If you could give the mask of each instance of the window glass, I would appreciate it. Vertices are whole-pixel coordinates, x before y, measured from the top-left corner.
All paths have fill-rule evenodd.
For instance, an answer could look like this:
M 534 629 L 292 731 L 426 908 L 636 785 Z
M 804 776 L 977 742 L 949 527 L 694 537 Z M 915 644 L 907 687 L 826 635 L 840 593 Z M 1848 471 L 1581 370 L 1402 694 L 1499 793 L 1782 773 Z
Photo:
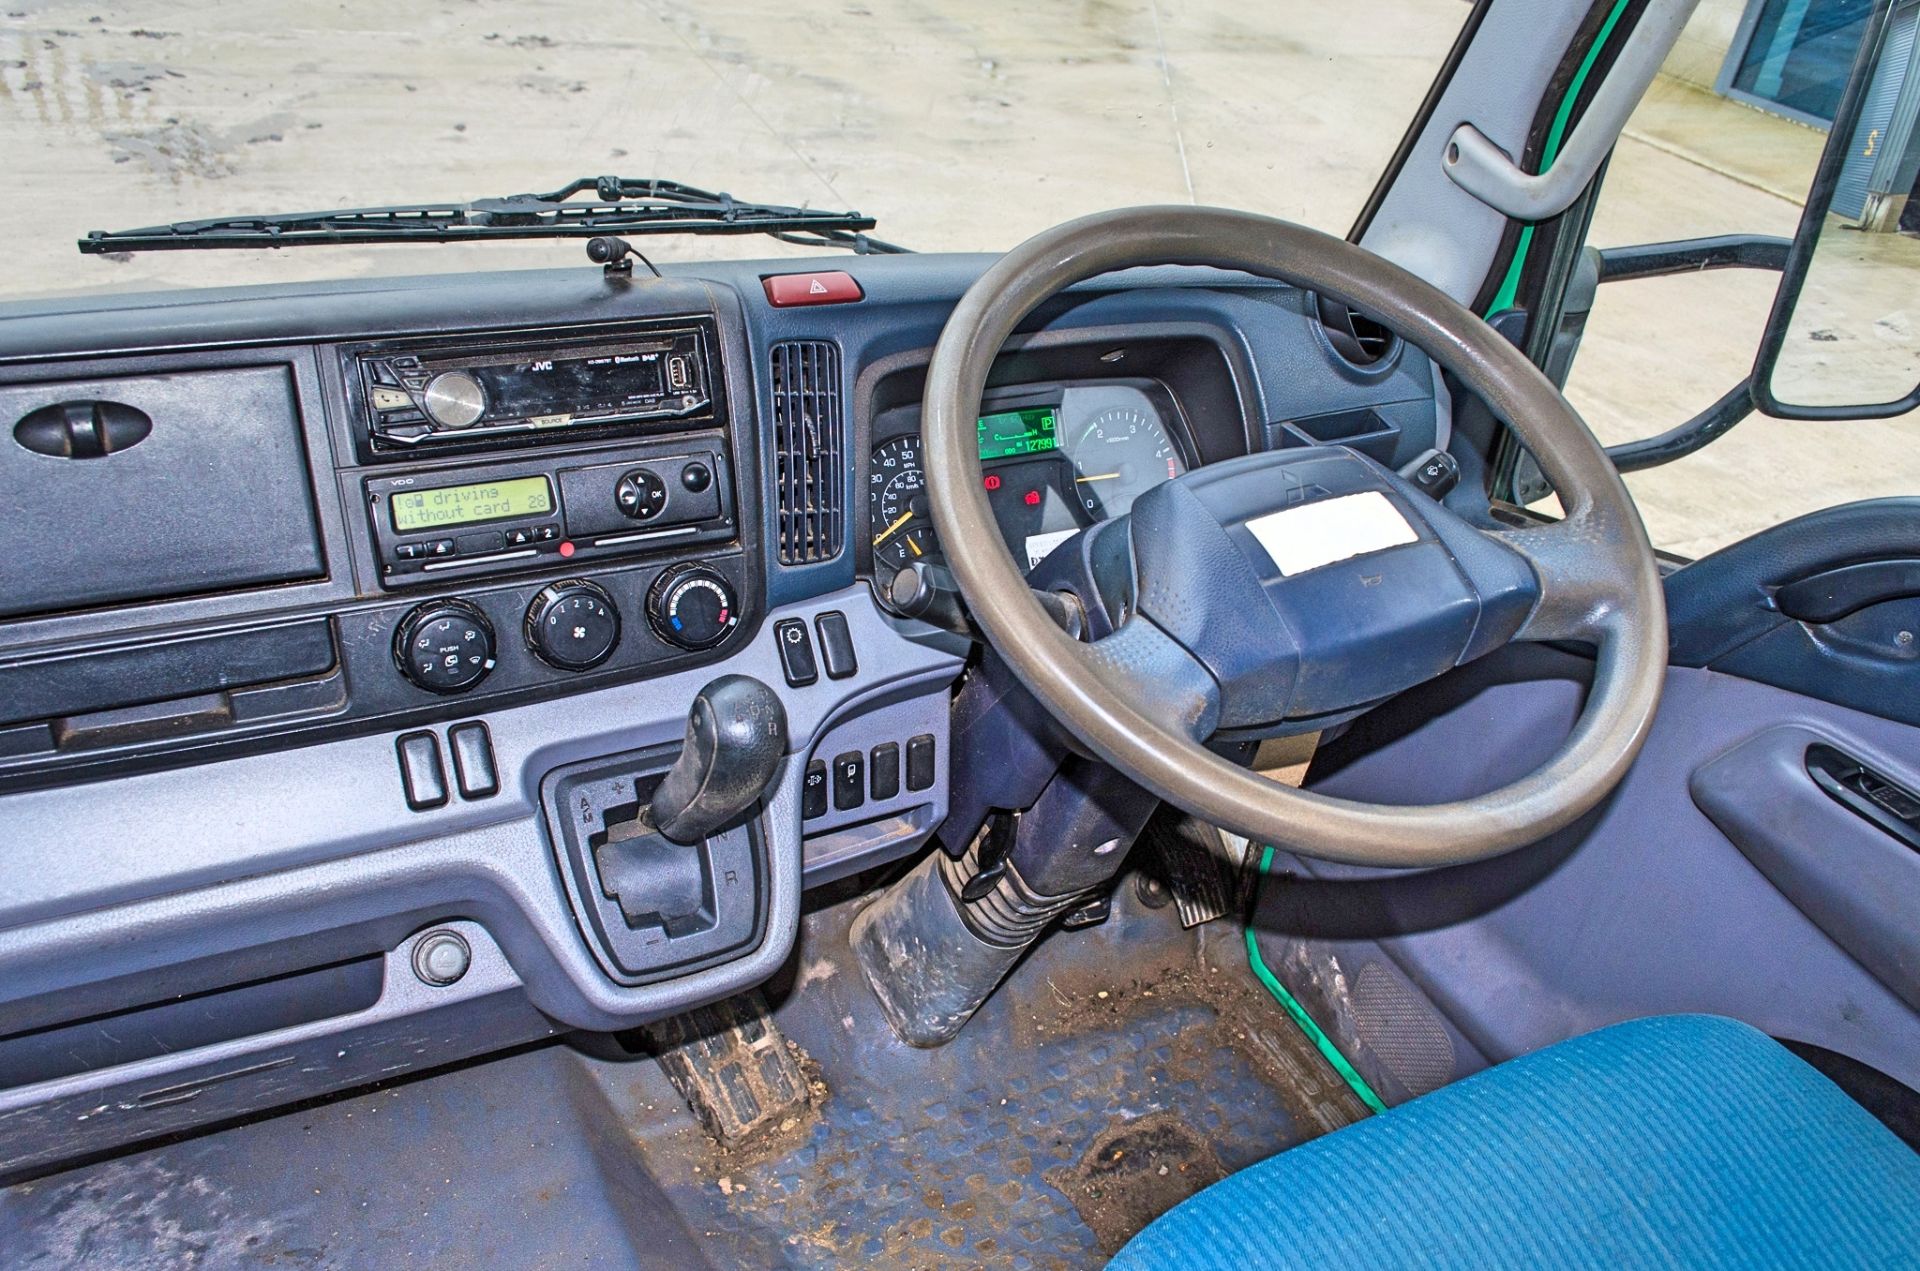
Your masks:
M 1473 6 L 1463 0 L 1391 0 L 1362 22 L 1314 0 L 1098 0 L 999 5 L 971 0 L 674 0 L 611 7 L 600 0 L 316 5 L 276 0 L 241 5 L 155 0 L 134 12 L 68 2 L 7 5 L 0 15 L 0 165 L 14 194 L 0 211 L 9 260 L 0 295 L 578 263 L 579 243 L 320 248 L 273 252 L 156 253 L 119 261 L 79 257 L 72 242 L 84 232 L 233 214 L 472 199 L 559 188 L 578 176 L 662 177 L 759 201 L 863 212 L 879 219 L 876 235 L 918 250 L 1003 250 L 1045 227 L 1098 209 L 1157 202 L 1232 205 L 1347 233 Z M 643 243 L 657 258 L 758 257 L 809 251 L 762 237 L 673 237 Z
M 1834 118 L 1854 56 L 1873 7 L 1873 0 L 1768 0 L 1753 11 L 1753 24 L 1743 50 L 1736 51 L 1732 66 L 1731 87 L 1762 101 L 1827 123 Z
M 1826 138 L 1823 130 L 1724 92 L 1720 70 L 1729 57 L 1744 57 L 1737 43 L 1745 18 L 1760 32 L 1780 0 L 1704 0 L 1671 57 L 1630 120 L 1609 162 L 1588 240 L 1599 248 L 1735 233 L 1793 236 Z M 1694 558 L 1794 516 L 1862 498 L 1920 493 L 1920 413 L 1893 420 L 1825 422 L 1775 420 L 1755 413 L 1694 455 L 1626 477 L 1656 547 Z M 1766 271 L 1730 270 L 1601 285 L 1565 390 L 1604 445 L 1622 444 L 1666 432 L 1708 406 L 1748 375 L 1778 284 L 1778 275 Z M 1902 197 L 1838 231 L 1865 238 L 1901 233 Z M 1901 323 L 1920 329 L 1920 301 L 1888 316 L 1882 335 L 1894 341 Z M 1854 50 L 1830 54 L 1843 80 Z M 1828 9 L 1817 1 L 1803 6 L 1809 24 Z M 1906 290 L 1920 298 L 1920 272 Z

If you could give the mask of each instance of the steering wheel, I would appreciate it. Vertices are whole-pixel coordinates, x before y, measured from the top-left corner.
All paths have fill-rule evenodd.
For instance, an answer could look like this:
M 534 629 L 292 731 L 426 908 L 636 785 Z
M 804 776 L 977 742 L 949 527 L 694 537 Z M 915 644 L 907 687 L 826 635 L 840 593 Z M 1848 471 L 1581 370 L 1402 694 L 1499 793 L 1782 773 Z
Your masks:
M 1593 808 L 1622 778 L 1646 739 L 1660 695 L 1668 648 L 1663 595 L 1653 551 L 1623 482 L 1594 437 L 1552 383 L 1491 327 L 1423 280 L 1353 244 L 1273 218 L 1212 208 L 1148 207 L 1091 215 L 1032 237 L 985 272 L 955 308 L 931 357 L 922 425 L 933 521 L 966 604 L 993 647 L 1050 714 L 1091 752 L 1161 798 L 1219 827 L 1320 859 L 1372 866 L 1423 867 L 1474 861 L 1536 841 Z M 1257 454 L 1196 469 L 1140 495 L 1128 515 L 1081 536 L 1124 534 L 1131 585 L 1111 633 L 1086 643 L 1062 631 L 1036 596 L 1007 548 L 984 492 L 975 423 L 993 359 L 1026 314 L 1068 285 L 1117 270 L 1157 264 L 1203 265 L 1270 278 L 1346 302 L 1374 317 L 1456 376 L 1520 435 L 1559 495 L 1565 518 L 1548 526 L 1501 531 L 1478 529 L 1369 459 L 1343 448 L 1313 447 Z M 1598 649 L 1594 679 L 1578 722 L 1555 756 L 1523 779 L 1475 798 L 1421 807 L 1333 799 L 1268 780 L 1207 747 L 1218 730 L 1277 733 L 1354 713 L 1513 640 L 1579 640 Z

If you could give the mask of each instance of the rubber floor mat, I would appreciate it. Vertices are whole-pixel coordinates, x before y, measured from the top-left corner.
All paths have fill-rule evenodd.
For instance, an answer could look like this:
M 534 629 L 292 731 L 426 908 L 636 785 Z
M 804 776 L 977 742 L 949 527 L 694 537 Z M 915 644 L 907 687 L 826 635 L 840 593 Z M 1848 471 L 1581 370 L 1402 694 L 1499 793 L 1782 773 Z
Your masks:
M 723 1265 L 1067 1268 L 1096 1265 L 1159 1212 L 1228 1173 L 1359 1116 L 1358 1104 L 1250 980 L 1232 930 L 1209 942 L 1179 928 L 1171 912 L 1141 910 L 1125 887 L 1107 926 L 1048 937 L 950 1045 L 930 1052 L 909 1048 L 890 1034 L 851 960 L 844 934 L 856 905 L 810 917 L 800 962 L 774 1018 L 810 1057 L 826 1090 L 821 1107 L 779 1143 L 735 1154 L 721 1149 L 684 1119 L 657 1115 L 672 1093 L 659 1082 L 600 1065 L 610 1102 L 625 1108 L 647 1169 L 689 1227 L 717 1243 L 707 1254 Z
M 1234 923 L 1182 931 L 1171 907 L 1149 912 L 1123 886 L 1105 926 L 1048 936 L 948 1047 L 918 1052 L 895 1040 L 852 962 L 845 935 L 858 899 L 809 914 L 795 960 L 763 992 L 808 1089 L 736 1149 L 721 1148 L 697 1122 L 657 1061 L 597 1037 L 549 1044 L 147 1149 L 0 1190 L 0 1268 L 475 1267 L 730 1268 L 745 1267 L 1091 1267 L 1152 1217 L 1210 1181 L 1360 1114 L 1350 1094 L 1250 977 Z

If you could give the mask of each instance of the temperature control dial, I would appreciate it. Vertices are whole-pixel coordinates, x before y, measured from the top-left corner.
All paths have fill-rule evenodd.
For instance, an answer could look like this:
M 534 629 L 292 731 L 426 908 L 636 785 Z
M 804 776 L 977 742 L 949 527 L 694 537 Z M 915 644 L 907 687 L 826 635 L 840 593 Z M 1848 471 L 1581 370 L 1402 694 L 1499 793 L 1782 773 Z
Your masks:
M 616 606 L 606 591 L 592 582 L 576 579 L 556 582 L 542 590 L 534 599 L 525 615 L 524 634 L 530 649 L 545 662 L 562 670 L 585 671 L 605 661 L 617 646 L 620 634 L 620 620 Z
M 451 694 L 467 691 L 483 680 L 495 665 L 496 645 L 493 628 L 479 608 L 465 601 L 450 599 L 425 602 L 410 611 L 402 620 L 395 634 L 394 655 L 397 667 L 406 678 L 419 687 L 435 693 Z
M 689 650 L 706 649 L 720 643 L 739 624 L 739 604 L 730 583 L 712 567 L 696 564 L 680 564 L 663 571 L 648 592 L 647 611 L 650 624 L 663 640 Z

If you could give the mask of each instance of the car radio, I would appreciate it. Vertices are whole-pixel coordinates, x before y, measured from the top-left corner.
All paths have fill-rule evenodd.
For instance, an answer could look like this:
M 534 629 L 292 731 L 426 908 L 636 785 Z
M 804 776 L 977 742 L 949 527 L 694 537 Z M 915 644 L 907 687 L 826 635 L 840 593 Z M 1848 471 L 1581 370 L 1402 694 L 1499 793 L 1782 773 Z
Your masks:
M 412 453 L 452 446 L 479 448 L 492 443 L 526 444 L 563 434 L 567 439 L 688 428 L 715 416 L 716 377 L 712 363 L 713 331 L 706 318 L 636 326 L 567 339 L 562 333 L 522 333 L 494 338 L 386 343 L 347 350 L 352 380 L 361 394 L 373 453 Z
M 605 462 L 593 454 L 568 454 L 474 467 L 441 468 L 366 478 L 364 488 L 382 582 L 391 587 L 569 562 L 586 563 L 601 558 L 727 539 L 734 534 L 733 491 L 726 446 L 717 433 L 688 435 Z

